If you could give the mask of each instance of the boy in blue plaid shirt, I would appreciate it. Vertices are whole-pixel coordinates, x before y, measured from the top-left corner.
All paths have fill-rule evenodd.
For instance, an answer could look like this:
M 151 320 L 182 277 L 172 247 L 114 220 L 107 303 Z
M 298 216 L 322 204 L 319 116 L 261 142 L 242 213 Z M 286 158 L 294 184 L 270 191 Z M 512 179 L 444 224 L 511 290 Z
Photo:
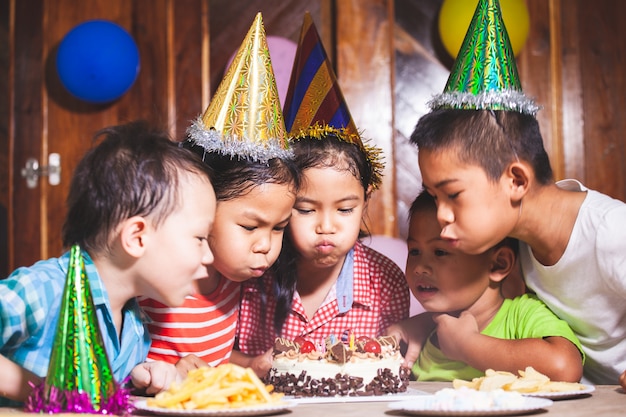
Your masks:
M 207 275 L 206 266 L 214 260 L 206 241 L 214 218 L 216 201 L 206 165 L 189 151 L 180 147 L 163 133 L 152 129 L 140 121 L 104 129 L 96 136 L 105 138 L 86 154 L 74 172 L 68 196 L 68 211 L 62 234 L 64 247 L 80 244 L 108 358 L 116 381 L 121 382 L 133 372 L 133 385 L 154 390 L 166 387 L 178 375 L 173 365 L 157 362 L 144 362 L 151 343 L 135 296 L 145 295 L 171 306 L 181 305 L 187 295 L 192 293 L 192 282 Z M 32 390 L 31 384 L 38 385 L 46 375 L 60 311 L 60 305 L 69 262 L 69 251 L 59 257 L 40 261 L 31 266 L 18 269 L 0 283 L 0 406 L 25 401 Z

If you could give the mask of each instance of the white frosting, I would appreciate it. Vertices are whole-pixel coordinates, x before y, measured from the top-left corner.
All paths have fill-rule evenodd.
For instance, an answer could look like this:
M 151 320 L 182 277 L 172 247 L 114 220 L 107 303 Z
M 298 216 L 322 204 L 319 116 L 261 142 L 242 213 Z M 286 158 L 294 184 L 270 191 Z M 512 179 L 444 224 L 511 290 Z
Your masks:
M 289 358 L 284 355 L 279 355 L 274 358 L 273 367 L 278 375 L 287 373 L 299 376 L 302 371 L 306 371 L 306 375 L 314 379 L 329 378 L 334 378 L 338 373 L 354 377 L 362 377 L 365 384 L 373 380 L 377 375 L 379 370 L 387 368 L 391 370 L 394 375 L 399 375 L 400 368 L 404 360 L 398 351 L 384 356 L 383 358 L 374 357 L 374 355 L 367 357 L 357 357 L 355 354 L 348 363 L 341 364 L 334 362 L 330 362 L 325 359 L 321 358 L 316 359 L 314 354 L 307 357 L 300 355 L 296 358 Z

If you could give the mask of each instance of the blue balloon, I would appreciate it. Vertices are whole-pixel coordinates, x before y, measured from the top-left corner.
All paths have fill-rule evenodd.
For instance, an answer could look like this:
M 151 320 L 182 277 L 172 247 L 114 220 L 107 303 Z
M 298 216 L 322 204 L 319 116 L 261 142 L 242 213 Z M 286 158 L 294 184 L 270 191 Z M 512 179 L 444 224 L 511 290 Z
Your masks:
M 139 72 L 140 64 L 138 47 L 128 32 L 117 24 L 104 20 L 91 20 L 78 25 L 68 32 L 59 45 L 56 64 L 58 73 L 63 86 L 74 96 L 85 101 L 95 103 L 106 103 L 115 100 L 123 95 L 134 84 Z

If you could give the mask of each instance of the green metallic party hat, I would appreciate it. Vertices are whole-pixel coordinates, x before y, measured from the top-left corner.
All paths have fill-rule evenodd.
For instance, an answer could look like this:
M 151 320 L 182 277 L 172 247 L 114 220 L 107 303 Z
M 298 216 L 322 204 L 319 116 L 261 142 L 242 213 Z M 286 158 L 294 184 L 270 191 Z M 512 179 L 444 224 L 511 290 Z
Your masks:
M 462 44 L 443 93 L 436 96 L 429 102 L 431 109 L 443 108 L 468 109 L 509 110 L 534 115 L 539 110 L 538 106 L 522 92 L 512 47 L 502 17 L 499 0 L 479 0 L 467 33 Z
M 63 295 L 58 323 L 43 393 L 44 411 L 52 412 L 99 412 L 105 414 L 110 412 L 111 399 L 116 396 L 117 385 L 113 376 L 103 341 L 81 250 L 77 244 L 70 249 L 70 260 Z

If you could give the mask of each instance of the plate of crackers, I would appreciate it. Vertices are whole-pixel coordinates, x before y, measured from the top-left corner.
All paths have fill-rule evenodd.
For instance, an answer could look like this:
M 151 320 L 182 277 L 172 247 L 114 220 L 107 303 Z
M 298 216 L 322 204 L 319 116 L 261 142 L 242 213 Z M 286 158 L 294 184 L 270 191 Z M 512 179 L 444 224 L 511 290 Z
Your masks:
M 265 385 L 250 368 L 244 368 L 234 364 L 223 364 L 216 367 L 204 367 L 191 370 L 183 382 L 172 384 L 169 388 L 152 398 L 140 399 L 133 404 L 137 410 L 160 415 L 200 416 L 259 416 L 276 414 L 288 410 L 298 404 L 285 400 L 282 393 L 274 393 L 272 385 Z
M 519 375 L 504 371 L 495 371 L 491 369 L 486 370 L 485 376 L 468 381 L 457 379 L 453 381 L 453 388 L 466 387 L 481 391 L 492 391 L 497 389 L 501 389 L 505 391 L 516 391 L 527 397 L 535 397 L 546 398 L 554 400 L 578 397 L 589 394 L 595 391 L 595 386 L 574 382 L 552 381 L 548 377 L 529 366 L 524 370 L 518 371 Z

